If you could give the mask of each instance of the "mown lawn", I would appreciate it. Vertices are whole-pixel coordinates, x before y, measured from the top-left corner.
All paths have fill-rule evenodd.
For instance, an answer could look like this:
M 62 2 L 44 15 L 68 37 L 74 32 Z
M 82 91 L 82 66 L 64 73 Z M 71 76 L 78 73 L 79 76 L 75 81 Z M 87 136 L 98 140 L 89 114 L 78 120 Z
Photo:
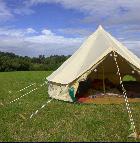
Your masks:
M 39 111 L 37 115 L 30 119 L 30 115 L 44 104 L 48 100 L 47 87 L 46 85 L 33 92 L 30 94 L 11 104 L 9 104 L 10 101 L 37 87 L 45 81 L 45 77 L 49 75 L 52 72 L 47 72 L 22 72 L 0 73 L 0 141 L 12 141 L 10 142 L 19 141 L 113 141 L 136 141 L 127 137 L 131 132 L 129 131 L 130 125 L 127 112 L 124 104 L 99 105 L 93 104 L 81 104 L 71 103 L 60 101 L 54 100 L 50 103 L 43 109 Z M 137 130 L 140 131 L 140 103 L 131 103 L 131 107 L 133 107 L 133 112 Z M 33 83 L 38 83 L 24 91 L 17 93 L 15 92 Z

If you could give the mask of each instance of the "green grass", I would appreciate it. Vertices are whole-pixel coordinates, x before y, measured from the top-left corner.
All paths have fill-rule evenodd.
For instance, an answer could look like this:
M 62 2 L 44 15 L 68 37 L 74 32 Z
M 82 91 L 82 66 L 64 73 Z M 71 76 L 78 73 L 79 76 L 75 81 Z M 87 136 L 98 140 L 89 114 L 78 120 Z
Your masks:
M 42 72 L 14 72 L 0 73 L 0 142 L 7 141 L 15 142 L 18 141 L 80 141 L 135 141 L 134 139 L 126 138 L 131 132 L 129 131 L 130 125 L 127 112 L 124 104 L 99 105 L 91 104 L 76 104 L 60 101 L 54 100 L 44 108 L 37 113 L 32 119 L 29 118 L 31 114 L 44 104 L 48 99 L 47 86 L 41 87 L 36 91 L 22 98 L 18 101 L 10 105 L 9 102 L 34 88 L 44 82 L 46 76 L 47 76 L 52 72 Z M 137 130 L 140 131 L 140 103 L 131 103 L 131 107 L 133 107 L 133 112 Z M 27 86 L 36 81 L 37 85 L 29 88 L 24 91 L 17 93 L 15 92 L 22 88 Z
M 123 81 L 136 81 L 136 78 L 131 75 L 126 75 L 123 77 Z

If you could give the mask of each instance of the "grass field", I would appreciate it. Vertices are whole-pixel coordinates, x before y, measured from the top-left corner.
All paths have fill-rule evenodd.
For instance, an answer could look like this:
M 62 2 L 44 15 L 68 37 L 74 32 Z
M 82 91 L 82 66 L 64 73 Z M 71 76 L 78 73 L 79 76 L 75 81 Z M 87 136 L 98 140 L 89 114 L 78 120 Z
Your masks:
M 9 102 L 27 92 L 37 87 L 44 82 L 46 76 L 47 76 L 52 72 L 14 72 L 8 73 L 0 73 L 0 141 L 12 141 L 10 142 L 19 141 L 81 141 L 136 141 L 127 137 L 132 131 L 129 131 L 130 125 L 127 112 L 124 104 L 112 104 L 108 105 L 92 104 L 76 104 L 60 101 L 54 100 L 43 109 L 38 112 L 32 119 L 29 118 L 31 114 L 43 105 L 48 100 L 47 87 L 46 85 L 20 99 L 20 100 L 14 103 L 9 104 Z M 140 131 L 140 103 L 131 103 L 132 110 L 137 130 Z M 15 92 L 33 83 L 36 82 L 37 84 L 29 88 L 24 91 L 17 93 Z

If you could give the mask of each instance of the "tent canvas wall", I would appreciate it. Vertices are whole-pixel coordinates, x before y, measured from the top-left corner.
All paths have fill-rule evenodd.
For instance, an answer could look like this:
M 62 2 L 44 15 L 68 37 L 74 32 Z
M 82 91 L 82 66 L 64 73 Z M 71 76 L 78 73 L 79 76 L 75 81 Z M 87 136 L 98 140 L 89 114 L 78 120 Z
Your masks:
M 73 100 L 72 96 L 73 96 L 75 96 L 80 81 L 86 80 L 87 76 L 90 74 L 94 75 L 94 71 L 98 66 L 98 69 L 103 61 L 104 63 L 104 67 L 109 70 L 105 71 L 105 76 L 109 76 L 110 79 L 111 77 L 111 73 L 113 73 L 117 72 L 111 60 L 107 60 L 111 55 L 114 51 L 118 56 L 117 60 L 118 58 L 119 65 L 121 65 L 121 74 L 131 74 L 132 70 L 132 69 L 136 71 L 135 75 L 138 80 L 140 80 L 140 59 L 135 55 L 131 52 L 124 46 L 100 26 L 99 26 L 97 30 L 91 35 L 88 38 L 74 54 L 66 61 L 55 71 L 48 77 L 47 76 L 48 84 L 48 92 L 50 97 L 61 100 L 73 102 Z M 71 87 L 72 87 L 74 91 L 73 95 L 70 95 L 70 91 Z

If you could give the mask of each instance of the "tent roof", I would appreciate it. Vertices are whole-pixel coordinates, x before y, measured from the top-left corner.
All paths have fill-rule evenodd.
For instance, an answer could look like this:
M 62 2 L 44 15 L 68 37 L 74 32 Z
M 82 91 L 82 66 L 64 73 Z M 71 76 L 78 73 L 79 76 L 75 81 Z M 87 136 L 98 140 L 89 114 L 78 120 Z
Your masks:
M 118 41 L 103 29 L 102 26 L 99 26 L 97 30 L 91 35 L 88 38 L 74 54 L 66 61 L 54 72 L 48 77 L 47 76 L 47 80 L 52 82 L 64 84 L 68 84 L 75 80 L 76 79 L 88 70 L 94 65 L 101 60 L 109 53 L 113 51 L 117 52 L 120 55 L 125 59 L 139 70 L 140 70 L 140 59 L 131 52 L 124 46 Z

